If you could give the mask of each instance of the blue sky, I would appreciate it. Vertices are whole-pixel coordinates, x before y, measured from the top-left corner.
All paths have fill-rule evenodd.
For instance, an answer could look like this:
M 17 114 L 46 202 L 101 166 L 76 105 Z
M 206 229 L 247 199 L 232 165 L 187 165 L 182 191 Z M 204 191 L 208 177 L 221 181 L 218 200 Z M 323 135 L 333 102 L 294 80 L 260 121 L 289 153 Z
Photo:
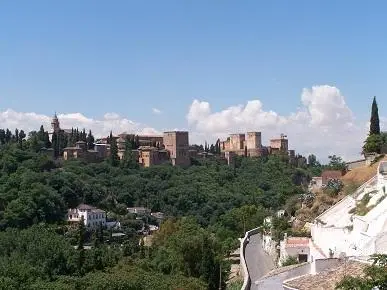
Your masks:
M 272 110 L 285 117 L 301 106 L 301 90 L 317 85 L 329 85 L 338 88 L 357 120 L 366 121 L 369 117 L 369 109 L 372 95 L 377 95 L 381 115 L 385 116 L 387 106 L 386 89 L 387 70 L 386 1 L 380 1 L 287 1 L 249 1 L 206 0 L 186 1 L 181 0 L 145 1 L 74 1 L 12 1 L 2 0 L 0 6 L 0 112 L 10 108 L 18 112 L 33 112 L 50 116 L 55 110 L 64 113 L 79 112 L 90 118 L 101 118 L 106 112 L 114 112 L 125 118 L 160 129 L 165 128 L 187 127 L 186 115 L 194 99 L 210 102 L 212 113 L 256 99 L 261 100 L 265 111 Z M 152 114 L 152 107 L 161 110 L 161 114 Z

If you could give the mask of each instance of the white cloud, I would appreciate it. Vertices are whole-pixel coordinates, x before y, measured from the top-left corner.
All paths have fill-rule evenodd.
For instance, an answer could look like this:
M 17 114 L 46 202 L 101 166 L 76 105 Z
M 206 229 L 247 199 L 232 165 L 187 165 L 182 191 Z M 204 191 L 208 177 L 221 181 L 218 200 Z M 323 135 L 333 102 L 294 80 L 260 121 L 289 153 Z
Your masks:
M 281 133 L 285 133 L 289 139 L 289 144 L 291 148 L 304 155 L 314 153 L 324 161 L 329 154 L 337 154 L 348 160 L 358 158 L 365 138 L 369 129 L 369 120 L 356 121 L 352 111 L 345 102 L 345 98 L 338 88 L 326 85 L 302 89 L 300 98 L 302 106 L 288 115 L 282 115 L 270 110 L 266 110 L 260 100 L 250 100 L 245 104 L 234 105 L 219 111 L 212 111 L 210 103 L 205 101 L 194 100 L 190 106 L 187 115 L 188 127 L 184 124 L 176 124 L 182 130 L 190 130 L 190 143 L 215 142 L 216 138 L 224 139 L 231 133 L 253 131 L 262 131 L 264 144 L 268 144 L 269 139 L 277 136 Z M 107 136 L 111 130 L 116 134 L 123 132 L 130 132 L 144 134 L 162 134 L 159 130 L 123 117 L 113 112 L 109 112 L 99 119 L 90 118 L 80 113 L 70 113 L 58 115 L 62 128 L 68 128 L 91 129 L 96 137 Z M 10 109 L 0 112 L 0 127 L 12 129 L 18 128 L 27 131 L 38 130 L 42 123 L 46 129 L 50 128 L 52 116 L 34 113 L 23 113 Z M 381 128 L 387 130 L 387 117 L 380 116 Z
M 81 129 L 85 128 L 87 130 L 91 129 L 94 135 L 98 137 L 107 136 L 112 130 L 115 135 L 123 132 L 128 132 L 146 134 L 160 134 L 160 132 L 143 124 L 137 123 L 122 117 L 115 113 L 106 113 L 102 119 L 95 119 L 89 118 L 80 113 L 70 113 L 68 114 L 59 114 L 58 116 L 61 128 L 77 128 Z M 51 126 L 52 117 L 40 114 L 32 113 L 22 113 L 9 109 L 0 113 L 0 121 L 1 127 L 13 130 L 16 128 L 22 129 L 28 132 L 34 130 L 38 130 L 41 124 L 48 130 Z
M 230 129 L 234 128 L 240 130 L 256 127 L 256 123 L 266 127 L 272 127 L 285 122 L 287 120 L 276 113 L 272 111 L 263 111 L 261 102 L 257 100 L 248 101 L 245 106 L 241 105 L 233 106 L 219 112 L 212 113 L 209 102 L 201 102 L 197 100 L 194 100 L 190 107 L 187 118 L 190 125 L 196 127 L 197 131 L 212 133 L 222 133 L 231 132 Z
M 155 114 L 161 114 L 162 112 L 162 111 L 156 108 L 152 108 L 152 112 Z
M 321 86 L 315 86 L 310 89 L 303 88 L 301 99 L 303 104 L 308 111 L 310 117 L 311 125 L 320 126 L 331 126 L 337 124 L 343 124 L 350 126 L 353 124 L 354 118 L 351 110 L 347 107 L 344 98 L 338 88 L 325 85 Z
M 202 142 L 206 139 L 212 142 L 217 138 L 224 138 L 234 132 L 261 131 L 263 135 L 263 140 L 266 145 L 269 139 L 283 133 L 287 134 L 289 139 L 289 146 L 302 154 L 315 153 L 323 160 L 330 154 L 337 154 L 348 160 L 359 157 L 363 142 L 368 130 L 365 123 L 356 122 L 352 112 L 345 102 L 345 98 L 338 88 L 326 85 L 303 89 L 301 95 L 302 107 L 287 116 L 282 116 L 273 111 L 264 110 L 262 102 L 258 100 L 252 100 L 243 105 L 236 105 L 217 112 L 212 112 L 210 104 L 204 101 L 194 100 L 190 106 L 187 118 L 191 131 L 191 141 L 196 142 Z M 381 118 L 381 127 L 383 123 L 385 119 Z

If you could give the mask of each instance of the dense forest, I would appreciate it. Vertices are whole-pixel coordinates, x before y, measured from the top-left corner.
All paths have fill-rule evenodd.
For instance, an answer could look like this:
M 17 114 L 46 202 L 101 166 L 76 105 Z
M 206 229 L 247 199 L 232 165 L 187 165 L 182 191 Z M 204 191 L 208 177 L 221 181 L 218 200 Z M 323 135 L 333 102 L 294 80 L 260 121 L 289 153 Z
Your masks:
M 231 168 L 220 159 L 192 160 L 193 165 L 188 168 L 182 168 L 166 165 L 141 168 L 133 161 L 129 146 L 124 159 L 120 161 L 114 158 L 98 163 L 85 163 L 81 161 L 58 161 L 39 151 L 41 147 L 50 146 L 46 131 L 42 128 L 37 132 L 30 133 L 28 139 L 23 131 L 12 133 L 7 129 L 0 131 L 0 289 L 106 289 L 108 284 L 109 289 L 219 289 L 219 283 L 225 289 L 229 268 L 226 258 L 228 253 L 238 247 L 238 238 L 247 230 L 261 225 L 265 217 L 279 208 L 293 206 L 289 201 L 296 199 L 304 193 L 311 176 L 321 173 L 322 167 L 313 155 L 306 158 L 299 156 L 296 163 L 291 163 L 285 158 L 274 156 L 259 158 L 238 158 Z M 92 233 L 86 231 L 82 225 L 72 229 L 63 220 L 68 208 L 73 208 L 81 203 L 93 205 L 106 211 L 109 218 L 119 220 L 126 235 L 124 240 L 114 241 L 112 233 L 102 228 Z M 145 246 L 137 232 L 141 225 L 137 218 L 126 211 L 129 206 L 144 206 L 164 213 L 168 218 L 154 236 L 152 246 Z M 342 166 L 342 160 L 334 156 L 331 160 L 331 166 Z M 83 130 L 82 138 L 88 138 Z M 86 244 L 91 245 L 89 249 L 84 248 Z M 155 222 L 149 216 L 149 223 Z

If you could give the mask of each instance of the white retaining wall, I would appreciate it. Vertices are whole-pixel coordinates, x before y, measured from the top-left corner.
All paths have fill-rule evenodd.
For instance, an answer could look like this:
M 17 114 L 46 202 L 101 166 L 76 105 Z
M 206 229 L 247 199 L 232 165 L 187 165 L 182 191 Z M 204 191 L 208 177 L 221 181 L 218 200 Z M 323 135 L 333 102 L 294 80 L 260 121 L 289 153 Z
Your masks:
M 240 256 L 241 270 L 242 274 L 244 277 L 244 281 L 241 290 L 249 290 L 251 285 L 251 279 L 249 275 L 245 258 L 245 249 L 248 242 L 248 238 L 252 235 L 256 234 L 259 232 L 259 228 L 256 228 L 246 232 L 244 237 L 240 240 Z

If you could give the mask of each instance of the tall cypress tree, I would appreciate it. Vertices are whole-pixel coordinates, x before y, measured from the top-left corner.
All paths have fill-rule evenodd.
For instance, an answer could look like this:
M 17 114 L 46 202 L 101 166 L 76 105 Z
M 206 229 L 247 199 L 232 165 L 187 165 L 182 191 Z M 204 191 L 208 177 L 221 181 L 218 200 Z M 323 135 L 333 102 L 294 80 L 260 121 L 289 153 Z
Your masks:
M 5 142 L 6 136 L 5 131 L 4 129 L 0 129 L 0 145 L 5 144 Z
M 117 143 L 115 139 L 112 134 L 112 132 L 110 132 L 109 141 L 110 139 L 110 157 L 111 165 L 113 166 L 117 166 L 119 162 L 118 153 Z
M 54 156 L 57 157 L 59 156 L 59 137 L 56 132 L 53 132 L 52 137 L 52 147 L 54 151 Z
M 40 141 L 44 142 L 45 140 L 44 134 L 45 132 L 43 125 L 41 125 L 39 130 L 38 133 L 38 137 L 39 141 Z
M 49 134 L 50 133 L 46 132 L 44 134 L 44 140 L 45 146 L 46 148 L 50 148 L 51 147 L 51 143 L 49 138 Z
M 7 128 L 5 132 L 5 143 L 9 144 L 8 143 L 12 140 L 12 132 Z
M 19 141 L 19 131 L 16 127 L 15 132 L 15 140 L 17 144 Z
M 78 249 L 77 247 L 78 253 L 78 264 L 77 262 L 78 273 L 81 275 L 85 274 L 84 273 L 85 253 L 84 245 L 85 241 L 85 236 L 86 228 L 85 230 L 84 220 L 83 216 L 82 216 L 78 226 Z
M 81 141 L 87 142 L 87 135 L 85 129 L 83 129 L 83 131 L 81 133 Z
M 23 149 L 23 141 L 26 136 L 25 132 L 22 130 L 19 132 L 19 143 L 20 149 Z
M 378 110 L 378 106 L 376 101 L 376 97 L 374 97 L 372 105 L 371 117 L 370 122 L 370 135 L 376 134 L 379 135 L 380 133 L 380 127 Z
M 88 135 L 86 139 L 87 145 L 87 147 L 89 150 L 94 149 L 94 142 L 95 140 L 93 135 L 92 134 L 92 133 L 90 129 Z

